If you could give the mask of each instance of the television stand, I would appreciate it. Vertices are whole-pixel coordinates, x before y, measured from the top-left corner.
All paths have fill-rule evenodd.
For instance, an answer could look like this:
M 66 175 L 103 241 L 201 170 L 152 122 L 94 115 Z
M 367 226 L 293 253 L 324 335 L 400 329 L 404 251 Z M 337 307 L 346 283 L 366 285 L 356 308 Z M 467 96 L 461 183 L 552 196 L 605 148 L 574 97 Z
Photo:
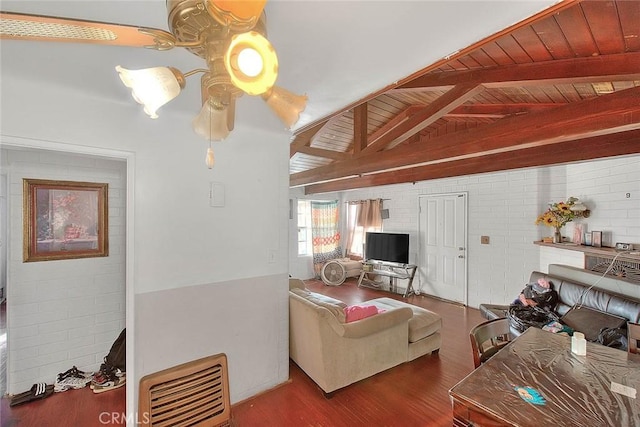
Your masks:
M 397 293 L 397 279 L 408 280 L 407 286 L 403 295 L 405 298 L 415 293 L 412 284 L 417 269 L 417 265 L 396 263 L 374 260 L 367 260 L 363 265 L 358 282 L 358 287 L 364 286 L 375 289 L 382 289 L 383 284 L 375 280 L 375 276 L 389 277 L 389 292 Z

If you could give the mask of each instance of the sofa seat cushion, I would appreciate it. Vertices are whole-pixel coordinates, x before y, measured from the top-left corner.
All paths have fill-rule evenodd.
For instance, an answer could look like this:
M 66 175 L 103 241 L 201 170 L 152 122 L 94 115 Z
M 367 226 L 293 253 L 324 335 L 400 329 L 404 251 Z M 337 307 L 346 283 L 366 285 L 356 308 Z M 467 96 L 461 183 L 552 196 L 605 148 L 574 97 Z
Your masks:
M 348 306 L 344 302 L 321 294 L 312 292 L 305 289 L 294 288 L 289 291 L 294 293 L 310 302 L 327 309 L 337 318 L 340 323 L 345 323 L 346 319 L 344 309 Z
M 420 307 L 390 298 L 385 297 L 367 301 L 366 304 L 371 304 L 376 306 L 380 309 L 388 310 L 399 307 L 409 307 L 413 312 L 413 316 L 408 322 L 409 334 L 408 338 L 410 343 L 413 343 L 432 335 L 439 331 L 442 325 L 442 320 L 440 315 Z
M 487 319 L 490 320 L 507 317 L 507 313 L 510 305 L 483 304 L 480 304 L 479 308 L 482 316 Z
M 574 330 L 584 333 L 586 339 L 590 341 L 596 341 L 598 337 L 599 333 L 602 328 L 609 328 L 613 329 L 622 327 L 626 325 L 627 319 L 604 312 L 583 306 L 579 306 L 571 309 L 563 316 L 561 317 L 560 321 Z

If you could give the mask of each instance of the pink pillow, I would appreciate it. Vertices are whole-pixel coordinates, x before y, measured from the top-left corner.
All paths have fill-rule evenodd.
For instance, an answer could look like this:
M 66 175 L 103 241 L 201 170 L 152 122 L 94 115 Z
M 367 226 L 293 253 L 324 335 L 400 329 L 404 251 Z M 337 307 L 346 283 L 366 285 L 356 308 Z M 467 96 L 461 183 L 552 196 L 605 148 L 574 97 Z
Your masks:
M 351 322 L 363 319 L 385 311 L 383 308 L 379 310 L 376 306 L 370 305 L 360 306 L 354 305 L 352 306 L 347 306 L 344 310 L 346 319 L 345 322 Z

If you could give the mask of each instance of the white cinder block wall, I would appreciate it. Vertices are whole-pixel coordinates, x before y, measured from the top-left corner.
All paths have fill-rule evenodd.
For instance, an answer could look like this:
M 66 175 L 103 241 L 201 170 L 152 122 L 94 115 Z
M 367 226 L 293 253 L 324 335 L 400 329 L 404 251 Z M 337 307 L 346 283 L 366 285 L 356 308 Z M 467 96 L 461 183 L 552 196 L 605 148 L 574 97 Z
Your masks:
M 125 221 L 126 199 L 126 164 L 121 162 L 42 151 L 3 150 L 2 154 L 6 159 L 9 184 L 9 281 L 7 291 L 8 351 L 8 393 L 27 391 L 35 382 L 54 383 L 57 374 L 75 366 L 83 370 L 97 370 L 119 332 L 125 327 Z M 22 178 L 100 182 L 109 183 L 109 257 L 22 263 L 22 207 L 23 199 Z
M 461 192 L 468 193 L 468 305 L 476 308 L 482 303 L 507 303 L 512 301 L 527 281 L 532 270 L 541 269 L 540 248 L 532 242 L 552 234 L 552 229 L 534 224 L 536 217 L 545 210 L 549 202 L 563 201 L 570 196 L 582 198 L 592 210 L 591 217 L 583 221 L 589 230 L 598 229 L 610 232 L 614 240 L 634 242 L 640 245 L 640 155 L 623 158 L 587 162 L 572 165 L 518 170 L 370 188 L 341 193 L 343 201 L 376 198 L 389 199 L 384 202 L 384 208 L 389 209 L 390 218 L 383 221 L 384 231 L 410 233 L 410 262 L 419 264 L 417 235 L 418 217 L 418 197 L 422 195 Z M 575 257 L 573 252 L 563 250 L 570 265 Z M 479 244 L 482 235 L 490 236 L 490 245 Z M 573 231 L 571 223 L 562 233 L 572 237 Z M 551 261 L 563 264 L 563 257 Z
M 640 248 L 640 155 L 617 159 L 608 159 L 571 165 L 567 166 L 567 194 L 583 199 L 585 203 L 591 210 L 591 216 L 580 221 L 586 225 L 586 231 L 603 231 L 603 246 L 613 246 L 617 242 L 634 243 Z M 573 235 L 573 223 L 567 226 L 569 236 Z

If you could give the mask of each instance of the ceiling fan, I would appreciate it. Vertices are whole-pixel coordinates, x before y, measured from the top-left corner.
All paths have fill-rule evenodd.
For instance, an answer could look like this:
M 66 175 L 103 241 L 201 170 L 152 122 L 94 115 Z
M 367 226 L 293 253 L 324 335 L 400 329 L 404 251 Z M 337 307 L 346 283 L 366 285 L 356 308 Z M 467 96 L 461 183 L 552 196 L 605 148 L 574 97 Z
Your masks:
M 182 47 L 205 60 L 207 68 L 192 70 L 184 73 L 173 67 L 157 67 L 139 70 L 128 70 L 120 66 L 115 67 L 123 83 L 132 90 L 133 99 L 144 106 L 144 111 L 152 118 L 157 118 L 158 108 L 175 98 L 185 86 L 186 78 L 195 74 L 201 74 L 202 108 L 192 123 L 195 132 L 210 141 L 206 159 L 207 166 L 212 169 L 214 161 L 211 141 L 220 141 L 226 138 L 234 127 L 236 99 L 244 93 L 262 98 L 289 129 L 295 123 L 306 106 L 307 96 L 295 94 L 275 85 L 278 73 L 278 62 L 276 52 L 266 37 L 266 20 L 263 10 L 267 0 L 167 0 L 168 21 L 170 32 L 158 29 L 83 20 L 0 11 L 0 39 L 73 42 L 139 47 L 161 50 Z

